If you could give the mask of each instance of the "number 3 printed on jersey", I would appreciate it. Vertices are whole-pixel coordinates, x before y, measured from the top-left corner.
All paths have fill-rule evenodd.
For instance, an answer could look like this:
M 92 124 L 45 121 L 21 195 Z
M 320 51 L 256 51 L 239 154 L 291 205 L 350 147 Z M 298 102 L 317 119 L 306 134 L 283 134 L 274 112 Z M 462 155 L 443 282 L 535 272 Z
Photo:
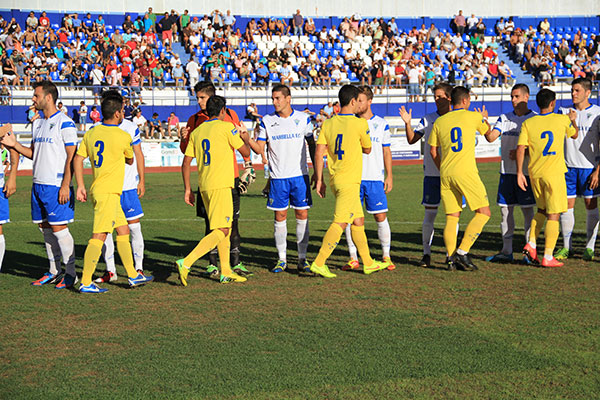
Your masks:
M 462 138 L 462 131 L 460 127 L 455 127 L 451 129 L 450 135 L 451 141 L 454 145 L 450 147 L 453 152 L 459 152 L 461 151 L 463 147 Z
M 94 145 L 95 148 L 97 148 L 96 155 L 94 162 L 94 166 L 95 168 L 99 168 L 102 166 L 103 160 L 104 142 L 102 141 L 96 141 Z

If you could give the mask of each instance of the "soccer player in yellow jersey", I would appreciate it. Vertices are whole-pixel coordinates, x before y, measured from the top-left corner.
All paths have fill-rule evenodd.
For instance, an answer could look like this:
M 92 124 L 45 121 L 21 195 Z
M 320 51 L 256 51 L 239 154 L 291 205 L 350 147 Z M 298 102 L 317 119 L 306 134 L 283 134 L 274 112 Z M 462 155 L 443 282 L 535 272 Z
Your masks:
M 330 278 L 337 276 L 329 270 L 325 263 L 337 245 L 347 225 L 352 223 L 351 230 L 352 238 L 363 262 L 365 275 L 386 268 L 386 264 L 375 261 L 371 258 L 364 229 L 364 216 L 360 199 L 360 187 L 362 175 L 362 153 L 368 154 L 372 151 L 367 120 L 354 116 L 360 108 L 358 100 L 359 90 L 356 86 L 344 85 L 338 93 L 341 109 L 339 114 L 324 122 L 318 139 L 315 155 L 315 173 L 317 178 L 316 189 L 319 196 L 325 198 L 326 186 L 323 181 L 323 158 L 326 153 L 330 175 L 330 184 L 336 198 L 335 204 L 334 219 L 323 239 L 323 243 L 317 257 L 310 267 L 311 272 Z
M 487 134 L 490 129 L 485 108 L 480 112 L 469 111 L 470 101 L 470 91 L 464 87 L 458 86 L 451 90 L 451 101 L 452 111 L 440 116 L 435 122 L 428 142 L 431 146 L 430 153 L 436 165 L 440 169 L 441 199 L 446 212 L 446 224 L 443 235 L 448 255 L 447 264 L 448 270 L 455 270 L 457 267 L 466 271 L 477 270 L 468 253 L 491 215 L 486 190 L 479 176 L 475 156 L 476 133 L 483 135 Z M 462 201 L 463 195 L 470 209 L 475 211 L 475 215 L 469 223 L 464 233 L 463 239 L 457 249 L 457 227 L 462 209 Z
M 112 233 L 113 229 L 117 230 L 116 248 L 129 277 L 128 282 L 131 287 L 147 283 L 153 280 L 153 276 L 145 276 L 135 270 L 132 252 L 129 237 L 129 227 L 120 203 L 120 198 L 124 181 L 125 163 L 133 164 L 133 150 L 131 146 L 131 136 L 118 127 L 124 116 L 122 96 L 116 90 L 102 96 L 101 108 L 103 117 L 103 123 L 91 129 L 85 134 L 73 161 L 74 170 L 77 183 L 77 199 L 83 202 L 87 201 L 87 194 L 83 178 L 83 160 L 89 157 L 94 177 L 90 190 L 94 205 L 94 212 L 93 233 L 85 252 L 82 282 L 79 291 L 83 293 L 102 293 L 108 290 L 97 286 L 91 279 L 102 251 L 102 247 L 108 233 Z
M 577 113 L 573 110 L 567 115 L 553 113 L 556 103 L 556 96 L 554 92 L 548 89 L 541 89 L 536 96 L 536 102 L 540 110 L 540 114 L 525 121 L 522 126 L 517 148 L 517 178 L 519 186 L 525 191 L 528 183 L 523 172 L 523 165 L 526 149 L 529 149 L 529 173 L 532 188 L 538 210 L 532 221 L 528 242 L 525 246 L 523 252 L 532 260 L 537 260 L 536 239 L 539 235 L 546 219 L 544 255 L 540 262 L 543 267 L 560 267 L 565 265 L 554 258 L 553 253 L 559 233 L 559 215 L 567 210 L 568 206 L 565 176 L 567 169 L 564 155 L 565 137 L 575 139 L 579 136 L 576 124 Z
M 232 189 L 234 185 L 234 164 L 231 162 L 234 150 L 238 150 L 245 158 L 250 155 L 247 132 L 238 130 L 232 123 L 224 121 L 226 115 L 225 100 L 222 96 L 211 96 L 206 103 L 206 112 L 209 119 L 194 130 L 190 135 L 190 140 L 185 152 L 185 156 L 182 165 L 182 175 L 184 184 L 186 204 L 194 206 L 195 202 L 195 197 L 190 185 L 190 169 L 191 161 L 196 158 L 198 167 L 199 191 L 205 206 L 211 230 L 185 258 L 176 261 L 180 282 L 187 287 L 187 279 L 190 269 L 194 262 L 217 246 L 221 269 L 220 283 L 245 282 L 247 279 L 233 272 L 230 265 L 230 242 L 229 238 L 233 216 L 233 210 Z

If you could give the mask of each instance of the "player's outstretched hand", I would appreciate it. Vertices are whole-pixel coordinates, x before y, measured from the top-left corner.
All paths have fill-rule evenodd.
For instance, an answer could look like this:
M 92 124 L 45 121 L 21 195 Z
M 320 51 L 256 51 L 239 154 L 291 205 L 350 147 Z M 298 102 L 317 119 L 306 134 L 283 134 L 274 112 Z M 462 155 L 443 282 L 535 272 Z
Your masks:
M 65 204 L 69 201 L 70 197 L 70 189 L 69 185 L 63 186 L 65 185 L 62 185 L 59 191 L 59 204 Z
M 589 184 L 588 184 L 590 189 L 593 190 L 597 188 L 599 183 L 599 169 L 597 168 L 595 168 L 589 178 Z
M 181 136 L 182 140 L 184 140 L 188 138 L 190 131 L 189 133 L 189 129 L 187 126 L 181 129 Z
M 576 121 L 577 117 L 577 113 L 574 109 L 570 109 L 568 115 L 569 119 L 572 121 Z
M 86 202 L 87 200 L 87 193 L 85 187 L 78 187 L 77 189 L 76 196 L 77 200 L 81 202 Z
M 524 174 L 522 173 L 518 174 L 517 175 L 517 182 L 519 187 L 525 192 L 528 185 L 527 184 L 527 180 Z
M 141 182 L 140 182 L 137 187 L 137 191 L 138 197 L 139 198 L 141 199 L 145 194 L 145 183 Z
M 324 198 L 325 198 L 326 194 L 326 186 L 321 180 L 317 180 L 315 187 L 316 190 L 319 197 Z
M 0 141 L 4 146 L 13 148 L 15 147 L 17 142 L 16 137 L 15 135 L 11 133 L 12 132 L 12 128 L 11 126 L 10 132 L 7 133 L 2 137 Z
M 191 206 L 194 206 L 195 204 L 195 197 L 194 193 L 190 190 L 185 192 L 184 199 L 185 203 Z
M 386 194 L 392 191 L 393 187 L 393 179 L 391 176 L 387 176 L 384 181 L 384 189 Z
M 40 118 L 40 114 L 38 110 L 35 110 L 35 111 L 34 115 L 30 118 L 30 122 L 32 122 Z M 35 105 L 34 107 L 33 105 L 29 107 L 30 111 L 32 109 L 35 109 Z
M 399 111 L 401 118 L 405 124 L 410 124 L 412 119 L 412 109 L 409 109 L 408 112 L 404 106 L 401 106 L 399 110 Z
M 477 108 L 476 107 L 476 111 L 482 114 L 483 118 L 487 118 L 488 116 L 488 112 L 484 104 L 481 109 Z
M 5 183 L 3 191 L 6 197 L 8 198 L 16 192 L 16 181 L 13 179 L 7 179 L 6 183 Z

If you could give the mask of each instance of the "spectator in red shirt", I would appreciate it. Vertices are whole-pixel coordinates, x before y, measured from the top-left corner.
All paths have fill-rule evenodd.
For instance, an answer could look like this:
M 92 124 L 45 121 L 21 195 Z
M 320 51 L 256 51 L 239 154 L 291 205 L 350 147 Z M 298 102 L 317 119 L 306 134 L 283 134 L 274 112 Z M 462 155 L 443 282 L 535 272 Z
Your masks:
M 47 28 L 50 26 L 50 22 L 48 16 L 47 18 L 46 13 L 44 10 L 41 15 L 39 19 L 39 26 L 46 28 Z

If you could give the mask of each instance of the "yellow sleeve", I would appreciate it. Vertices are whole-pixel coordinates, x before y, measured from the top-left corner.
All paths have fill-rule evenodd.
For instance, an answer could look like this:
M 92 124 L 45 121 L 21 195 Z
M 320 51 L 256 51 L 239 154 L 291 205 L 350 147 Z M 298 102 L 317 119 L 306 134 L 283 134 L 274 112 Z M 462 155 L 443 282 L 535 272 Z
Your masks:
M 124 152 L 125 158 L 129 158 L 127 159 L 133 158 L 134 155 L 132 146 L 131 145 L 131 136 L 128 134 L 124 132 L 124 140 L 123 140 L 126 147 Z
M 429 145 L 433 147 L 439 147 L 439 146 L 438 131 L 439 133 L 438 124 L 436 123 L 434 123 L 428 142 Z
M 570 120 L 566 114 L 565 116 L 567 125 L 566 130 L 566 136 L 569 138 L 576 134 L 576 130 L 574 126 L 573 126 L 571 121 Z
M 190 135 L 188 144 L 186 148 L 185 155 L 186 156 L 193 158 L 195 158 L 195 147 L 194 140 L 195 136 L 193 131 Z
M 88 136 L 87 133 L 86 133 L 82 141 L 81 142 L 77 151 L 77 155 L 82 156 L 80 157 L 87 158 L 88 156 L 88 152 L 86 144 Z
M 228 134 L 227 132 L 228 141 L 231 147 L 236 150 L 240 148 L 245 144 L 241 138 L 237 129 L 234 127 Z
M 479 113 L 477 113 L 478 123 L 477 131 L 478 131 L 480 135 L 484 135 L 488 130 L 488 124 L 483 120 L 483 116 Z
M 522 125 L 518 140 L 518 145 L 529 146 L 528 129 L 528 125 L 526 120 Z
M 322 126 L 321 131 L 317 140 L 316 144 L 328 145 L 327 144 L 327 133 L 326 135 L 328 125 L 329 125 L 327 120 L 323 122 Z
M 364 129 L 361 129 L 360 136 L 361 147 L 364 148 L 370 148 L 372 147 L 372 143 L 370 138 L 369 131 L 368 123 L 365 119 L 364 122 Z

